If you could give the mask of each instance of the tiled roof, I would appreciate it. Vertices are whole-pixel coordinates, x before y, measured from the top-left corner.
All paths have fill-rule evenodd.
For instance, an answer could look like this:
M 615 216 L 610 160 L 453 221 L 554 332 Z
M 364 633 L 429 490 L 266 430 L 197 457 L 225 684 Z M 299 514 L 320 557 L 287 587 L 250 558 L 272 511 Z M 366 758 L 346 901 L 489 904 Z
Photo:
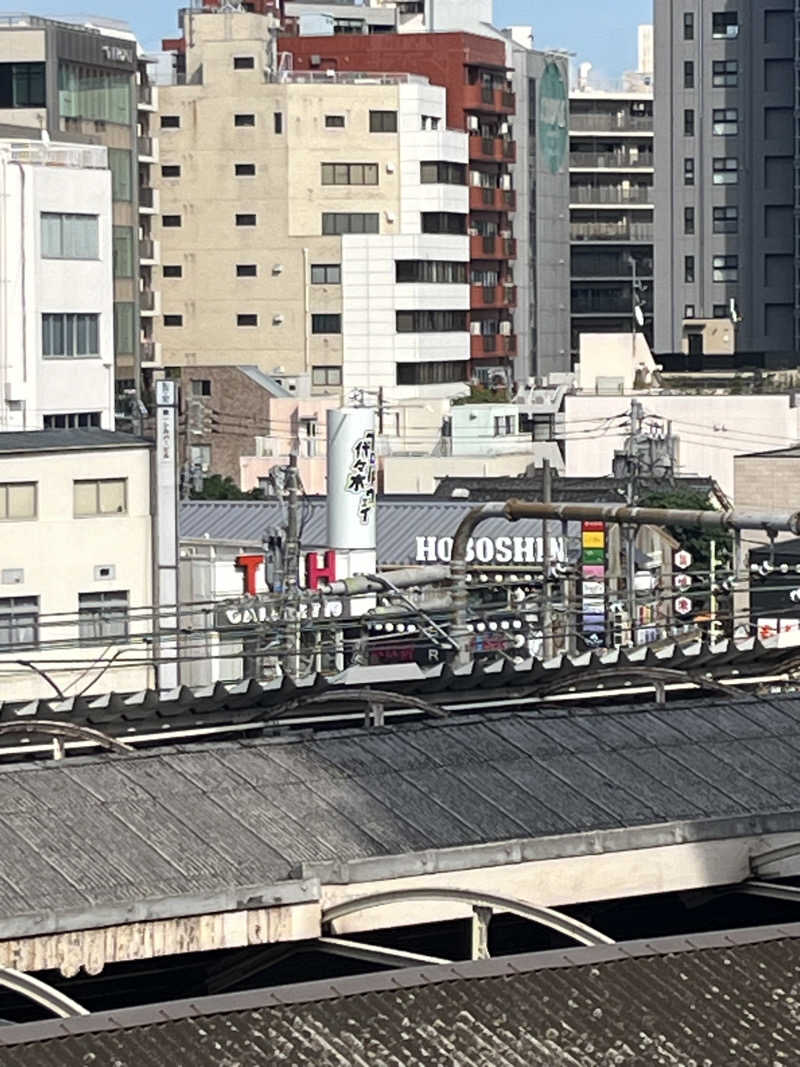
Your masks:
M 151 442 L 130 434 L 102 429 L 59 429 L 57 430 L 25 431 L 13 431 L 0 433 L 0 453 L 9 453 L 37 451 L 58 451 L 65 450 L 86 451 L 138 447 L 151 447 Z
M 563 712 L 516 714 L 258 740 L 0 766 L 0 939 L 43 933 L 42 915 L 47 915 L 47 932 L 96 925 L 99 908 L 106 923 L 156 915 L 168 900 L 169 915 L 180 914 L 182 897 L 192 897 L 192 914 L 224 909 L 219 898 L 248 886 L 248 898 L 256 901 L 280 882 L 336 876 L 353 882 L 418 873 L 418 853 L 426 852 L 426 871 L 435 870 L 442 849 L 452 869 L 509 863 L 507 849 L 497 844 L 514 839 L 525 861 L 578 854 L 592 834 L 592 849 L 642 848 L 675 840 L 679 823 L 683 841 L 800 831 L 800 698 L 779 698 L 607 709 L 576 715 Z M 613 843 L 624 828 L 624 844 Z
M 0 1059 L 5 1067 L 84 1067 L 88 1064 L 143 1067 L 257 1067 L 284 1064 L 294 1067 L 445 1067 L 591 1067 L 644 1065 L 767 1067 L 800 1063 L 800 1021 L 796 995 L 800 978 L 800 924 L 786 927 L 667 939 L 378 974 L 122 1010 L 106 1014 L 0 1028 Z

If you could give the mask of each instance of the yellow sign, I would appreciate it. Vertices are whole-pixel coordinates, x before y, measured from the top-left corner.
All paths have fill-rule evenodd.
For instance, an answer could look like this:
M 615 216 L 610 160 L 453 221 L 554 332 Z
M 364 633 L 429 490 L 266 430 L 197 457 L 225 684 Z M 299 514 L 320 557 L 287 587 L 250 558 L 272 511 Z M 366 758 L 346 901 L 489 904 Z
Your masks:
M 582 533 L 582 542 L 584 548 L 605 548 L 605 535 L 603 531 L 591 532 L 592 531 Z

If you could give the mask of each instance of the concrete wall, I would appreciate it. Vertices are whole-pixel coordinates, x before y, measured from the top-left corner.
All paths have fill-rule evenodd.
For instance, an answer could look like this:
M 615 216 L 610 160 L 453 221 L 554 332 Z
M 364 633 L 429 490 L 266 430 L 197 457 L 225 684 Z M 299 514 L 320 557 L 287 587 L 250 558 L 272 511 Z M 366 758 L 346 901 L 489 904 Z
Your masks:
M 735 484 L 734 497 L 737 507 L 779 511 L 796 510 L 800 507 L 800 452 L 795 450 L 785 453 L 776 452 L 764 455 L 748 455 L 735 457 Z M 768 541 L 767 537 L 754 534 L 753 539 Z

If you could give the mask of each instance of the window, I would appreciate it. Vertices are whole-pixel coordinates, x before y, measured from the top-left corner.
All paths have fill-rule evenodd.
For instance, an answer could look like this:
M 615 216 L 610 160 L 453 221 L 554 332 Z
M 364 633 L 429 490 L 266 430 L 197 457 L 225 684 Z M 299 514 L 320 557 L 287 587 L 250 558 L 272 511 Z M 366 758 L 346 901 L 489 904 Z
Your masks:
M 83 259 L 99 259 L 98 215 L 84 214 L 41 213 L 42 258 Z
M 134 257 L 134 246 L 133 231 L 131 227 L 121 226 L 113 226 L 113 269 L 114 277 L 121 278 L 129 278 L 133 277 Z
M 103 479 L 101 480 L 77 480 L 73 482 L 74 515 L 80 517 L 120 514 L 127 512 L 127 479 Z
M 0 63 L 0 108 L 33 108 L 46 106 L 45 62 L 25 62 L 13 63 Z
M 693 186 L 695 183 L 695 162 L 693 157 L 688 157 L 684 159 L 684 185 L 689 186 Z
M 0 599 L 0 647 L 37 647 L 38 641 L 39 597 L 7 597 Z
M 423 233 L 430 234 L 453 234 L 464 235 L 467 231 L 466 225 L 467 215 L 450 212 L 422 212 L 421 217 L 421 228 Z
M 694 62 L 691 60 L 685 60 L 683 67 L 683 88 L 689 90 L 694 89 L 695 85 L 695 73 Z
M 5 483 L 0 485 L 0 520 L 12 520 L 35 519 L 37 514 L 36 483 Z
M 736 157 L 718 157 L 713 159 L 713 176 L 712 180 L 714 185 L 727 184 L 736 184 L 738 181 L 738 161 Z
M 325 115 L 324 123 L 326 128 L 345 128 L 345 115 Z
M 311 318 L 312 334 L 341 334 L 341 314 L 312 314 Z
M 78 413 L 68 413 L 43 415 L 43 429 L 48 430 L 54 429 L 95 428 L 101 428 L 101 412 L 80 412 Z
M 685 283 L 694 283 L 695 279 L 695 257 L 692 255 L 687 255 L 684 259 L 684 279 Z
M 333 235 L 349 233 L 379 233 L 379 213 L 339 213 L 327 212 L 322 214 L 322 235 Z
M 237 326 L 242 327 L 253 327 L 258 326 L 258 315 L 253 313 L 239 313 L 237 316 Z
M 317 387 L 326 386 L 341 386 L 342 382 L 342 373 L 340 367 L 328 366 L 316 366 L 312 368 L 312 385 Z
M 695 305 L 691 304 L 684 305 L 684 320 L 691 320 L 695 318 Z
M 417 282 L 432 283 L 466 284 L 467 280 L 467 264 L 463 262 L 437 261 L 410 260 L 408 261 L 396 261 L 395 265 L 396 273 L 396 282 L 401 283 Z
M 378 185 L 378 165 L 372 163 L 368 164 L 358 163 L 321 163 L 321 181 L 323 185 Z
M 695 208 L 692 206 L 688 206 L 684 208 L 684 235 L 693 235 L 695 232 Z
M 712 263 L 713 281 L 721 283 L 732 282 L 738 282 L 738 255 L 720 255 L 713 257 Z
M 211 445 L 192 445 L 189 449 L 189 456 L 190 466 L 195 470 L 199 469 L 204 474 L 210 473 L 211 465 Z
M 193 379 L 191 382 L 191 389 L 192 395 L 196 397 L 211 396 L 211 381 L 208 379 Z
M 109 122 L 131 126 L 131 73 L 127 70 L 109 70 L 60 60 L 58 64 L 58 99 L 59 117 L 67 119 L 84 119 Z
M 515 420 L 513 415 L 508 415 L 504 416 L 495 416 L 493 422 L 493 435 L 496 437 L 503 436 L 507 436 L 515 434 L 517 430 L 514 424 Z
M 720 319 L 729 318 L 729 309 L 728 305 L 722 304 L 713 304 L 712 314 L 713 318 Z
M 255 68 L 255 56 L 233 56 L 233 70 L 249 70 Z
M 739 29 L 738 22 L 738 13 L 734 11 L 727 11 L 725 12 L 716 12 L 712 14 L 712 38 L 717 39 L 726 39 L 737 38 Z
M 714 88 L 733 88 L 737 87 L 738 81 L 738 60 L 715 60 L 712 64 L 712 84 Z
M 167 178 L 180 178 L 181 174 L 181 165 L 172 164 L 170 165 L 162 165 L 161 170 L 162 177 Z
M 712 130 L 714 135 L 721 136 L 734 136 L 738 135 L 738 108 L 730 108 L 728 109 L 714 109 L 712 116 Z
M 178 278 L 182 277 L 182 265 L 164 265 L 162 268 L 163 277 L 168 278 Z
M 422 114 L 421 117 L 421 130 L 435 130 L 439 129 L 441 120 L 438 116 L 433 116 Z
M 115 353 L 120 354 L 134 354 L 134 331 L 135 311 L 134 304 L 130 302 L 114 303 L 114 325 Z
M 163 323 L 164 327 L 182 327 L 183 323 L 183 319 L 182 314 L 165 314 L 163 317 Z
M 128 637 L 128 593 L 103 591 L 79 594 L 79 637 L 86 640 L 114 637 Z
M 467 315 L 466 311 L 448 310 L 435 311 L 418 310 L 414 311 L 396 311 L 396 330 L 401 333 L 410 332 L 449 332 L 464 331 L 468 329 L 467 320 Z
M 341 284 L 341 264 L 311 264 L 310 277 L 311 284 L 324 284 L 337 285 Z
M 44 358 L 61 358 L 94 357 L 99 355 L 99 346 L 98 329 L 99 315 L 88 313 L 58 313 L 52 314 L 44 313 L 42 317 L 42 354 Z
M 255 127 L 255 115 L 251 113 L 239 113 L 234 115 L 234 125 L 237 127 Z
M 128 202 L 132 199 L 132 154 L 129 150 L 113 148 L 108 148 L 108 162 L 112 180 L 112 197 L 113 201 Z
M 396 365 L 396 385 L 425 385 L 464 382 L 468 380 L 467 363 L 463 361 L 443 361 L 441 362 L 413 363 L 400 363 Z
M 244 213 L 240 214 L 236 214 L 235 219 L 236 226 L 255 226 L 257 223 L 256 215 L 249 213 Z
M 235 166 L 235 176 L 255 176 L 256 168 L 254 163 L 237 163 Z
M 162 226 L 165 228 L 179 228 L 182 224 L 182 218 L 180 214 L 162 215 Z
M 736 234 L 738 231 L 738 206 L 715 206 L 713 209 L 713 232 L 716 234 Z
M 170 115 L 164 114 L 160 116 L 160 125 L 161 129 L 165 129 L 180 128 L 180 115 Z
M 683 39 L 686 41 L 694 41 L 694 14 L 691 12 L 685 12 L 683 18 Z
M 444 162 L 420 162 L 420 182 L 426 184 L 431 183 L 440 184 L 467 185 L 467 169 L 465 164 Z
M 695 133 L 695 113 L 694 109 L 684 109 L 684 137 L 694 137 Z
M 274 132 L 276 134 L 282 134 L 283 130 L 283 117 L 281 112 L 276 112 L 273 114 Z
M 236 264 L 236 277 L 257 277 L 257 264 Z
M 369 114 L 369 126 L 370 132 L 397 132 L 397 111 L 391 111 L 371 110 Z

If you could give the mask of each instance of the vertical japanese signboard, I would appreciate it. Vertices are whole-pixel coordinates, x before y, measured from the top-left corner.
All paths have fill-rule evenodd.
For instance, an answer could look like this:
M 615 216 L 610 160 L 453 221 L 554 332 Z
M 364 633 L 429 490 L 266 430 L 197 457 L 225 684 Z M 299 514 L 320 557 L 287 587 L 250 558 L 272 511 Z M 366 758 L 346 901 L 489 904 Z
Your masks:
M 606 602 L 606 531 L 603 522 L 582 522 L 582 547 L 581 566 L 582 588 L 582 630 L 587 643 L 599 646 L 604 643 L 606 624 L 605 610 Z

